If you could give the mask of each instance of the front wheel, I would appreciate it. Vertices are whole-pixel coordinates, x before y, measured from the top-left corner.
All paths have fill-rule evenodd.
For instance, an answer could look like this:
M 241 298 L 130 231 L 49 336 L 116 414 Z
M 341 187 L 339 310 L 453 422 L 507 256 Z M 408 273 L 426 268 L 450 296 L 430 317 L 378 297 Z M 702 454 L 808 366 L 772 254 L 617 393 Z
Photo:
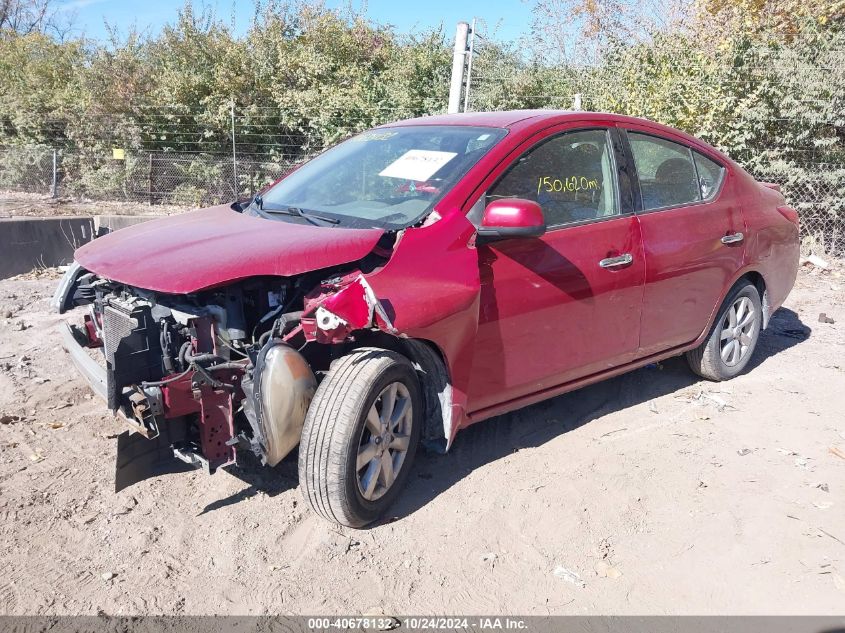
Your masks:
M 762 327 L 762 308 L 759 292 L 753 284 L 746 283 L 734 289 L 726 301 L 710 335 L 699 347 L 686 353 L 686 358 L 692 370 L 699 375 L 710 380 L 721 381 L 733 378 L 745 368 L 754 352 Z
M 422 403 L 419 383 L 413 367 L 405 357 L 394 352 L 372 348 L 355 350 L 335 362 L 318 388 L 305 419 L 299 454 L 299 478 L 305 499 L 316 512 L 328 520 L 352 527 L 361 527 L 381 517 L 395 499 L 407 479 L 420 438 L 422 421 Z

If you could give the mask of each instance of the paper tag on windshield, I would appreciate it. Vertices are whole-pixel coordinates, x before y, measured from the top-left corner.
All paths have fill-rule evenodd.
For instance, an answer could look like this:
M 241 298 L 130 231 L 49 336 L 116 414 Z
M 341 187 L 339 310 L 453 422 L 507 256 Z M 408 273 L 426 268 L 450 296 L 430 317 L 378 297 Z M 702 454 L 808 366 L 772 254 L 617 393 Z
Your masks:
M 407 152 L 380 172 L 379 175 L 384 177 L 395 178 L 417 181 L 426 181 L 442 167 L 456 156 L 457 153 L 415 149 Z

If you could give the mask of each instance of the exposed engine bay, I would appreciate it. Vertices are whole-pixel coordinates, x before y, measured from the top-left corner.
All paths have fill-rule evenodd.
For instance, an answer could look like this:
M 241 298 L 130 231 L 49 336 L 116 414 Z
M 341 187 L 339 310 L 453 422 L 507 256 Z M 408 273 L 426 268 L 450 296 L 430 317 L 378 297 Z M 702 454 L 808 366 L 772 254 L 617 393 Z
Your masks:
M 389 317 L 369 292 L 361 274 L 387 259 L 375 252 L 363 260 L 339 270 L 308 272 L 292 278 L 270 276 L 251 278 L 222 287 L 181 295 L 154 292 L 105 279 L 74 265 L 54 297 L 60 312 L 78 306 L 86 306 L 82 324 L 68 326 L 73 339 L 90 356 L 95 353 L 106 372 L 101 394 L 112 411 L 127 420 L 137 432 L 149 439 L 160 439 L 170 444 L 176 457 L 209 472 L 236 462 L 239 449 L 250 451 L 266 465 L 274 466 L 298 445 L 305 416 L 317 386 L 317 375 L 327 369 L 333 357 L 356 339 L 350 333 L 371 323 L 375 315 L 381 324 L 389 323 Z M 325 307 L 339 301 L 341 317 Z M 353 298 L 348 315 L 342 304 Z

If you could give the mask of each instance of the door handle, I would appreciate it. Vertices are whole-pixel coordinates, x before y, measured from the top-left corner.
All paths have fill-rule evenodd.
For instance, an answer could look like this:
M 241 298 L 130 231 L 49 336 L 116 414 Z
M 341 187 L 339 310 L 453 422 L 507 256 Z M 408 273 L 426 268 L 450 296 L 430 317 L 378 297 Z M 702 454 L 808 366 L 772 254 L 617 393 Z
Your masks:
M 743 232 L 738 232 L 731 235 L 727 235 L 721 238 L 721 242 L 724 244 L 730 244 L 742 242 L 744 238 Z
M 603 268 L 612 268 L 627 265 L 633 262 L 633 256 L 627 253 L 619 256 L 603 259 L 599 261 L 599 266 Z

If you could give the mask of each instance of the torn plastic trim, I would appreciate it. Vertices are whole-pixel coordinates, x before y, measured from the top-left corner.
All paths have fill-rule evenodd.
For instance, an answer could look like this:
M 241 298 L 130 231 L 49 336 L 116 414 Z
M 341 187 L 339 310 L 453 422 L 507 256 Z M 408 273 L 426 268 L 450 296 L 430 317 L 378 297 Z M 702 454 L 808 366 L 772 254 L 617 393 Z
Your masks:
M 429 343 L 418 339 L 403 339 L 403 344 L 407 355 L 411 360 L 418 375 L 424 398 L 425 414 L 422 442 L 428 449 L 441 454 L 449 450 L 454 436 L 452 408 L 453 402 L 452 386 L 447 369 L 440 355 Z
M 363 275 L 356 276 L 354 281 L 340 290 L 335 294 L 328 297 L 320 304 L 320 308 L 343 319 L 355 329 L 374 326 L 396 336 L 398 333 L 384 307 Z M 373 321 L 375 316 L 381 320 L 380 324 Z M 318 328 L 321 322 L 318 318 Z
M 322 306 L 318 306 L 315 312 L 315 317 L 317 322 L 317 326 L 322 330 L 329 331 L 336 331 L 338 328 L 348 326 L 349 323 L 337 315 Z
M 73 297 L 74 291 L 77 283 L 80 277 L 87 272 L 78 262 L 74 261 L 65 272 L 55 290 L 50 302 L 51 307 L 60 314 L 62 314 L 72 307 L 69 302 Z
M 353 331 L 364 329 L 377 329 L 394 336 L 402 336 L 393 324 L 392 319 L 363 274 L 359 274 L 355 279 L 332 294 L 323 294 L 314 300 L 302 322 L 306 340 L 329 344 L 340 343 L 350 339 Z

